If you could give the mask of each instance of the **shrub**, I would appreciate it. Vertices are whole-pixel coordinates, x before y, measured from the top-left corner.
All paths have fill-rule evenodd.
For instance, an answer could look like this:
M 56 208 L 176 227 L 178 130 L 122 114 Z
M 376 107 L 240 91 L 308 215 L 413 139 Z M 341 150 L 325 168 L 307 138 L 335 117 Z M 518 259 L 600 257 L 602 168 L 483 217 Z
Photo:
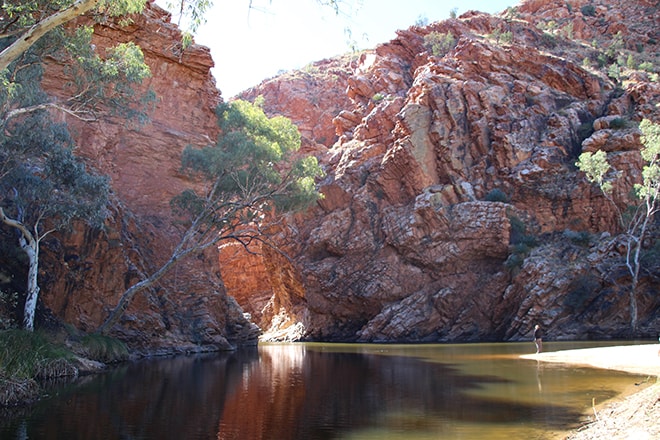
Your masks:
M 660 240 L 656 239 L 648 249 L 644 249 L 641 256 L 641 265 L 647 269 L 649 273 L 657 272 L 657 269 L 660 263 Z
M 385 99 L 385 95 L 379 92 L 373 95 L 372 100 L 374 102 L 379 102 Z
M 502 43 L 509 44 L 513 42 L 513 34 L 511 31 L 507 31 L 503 32 L 499 29 L 495 29 L 489 36 L 489 38 L 496 40 L 497 44 Z
M 587 122 L 580 124 L 580 125 L 577 129 L 577 135 L 580 143 L 591 136 L 594 132 L 593 127 L 593 123 L 591 122 Z
M 424 36 L 424 41 L 423 46 L 428 50 L 435 56 L 444 56 L 456 46 L 456 40 L 454 36 L 450 32 L 448 33 L 431 32 Z
M 568 240 L 577 245 L 586 247 L 590 244 L 591 240 L 591 236 L 588 232 L 584 231 L 576 232 L 568 229 L 563 232 L 563 237 Z
M 495 202 L 502 202 L 507 203 L 509 200 L 507 195 L 501 190 L 497 188 L 496 188 L 492 190 L 487 194 L 486 193 L 485 199 L 486 201 Z
M 625 118 L 617 117 L 613 119 L 612 119 L 609 124 L 609 128 L 616 130 L 626 128 L 628 124 Z
M 619 81 L 621 78 L 621 74 L 619 66 L 616 64 L 611 64 L 608 69 L 607 76 L 616 81 Z
M 596 14 L 596 9 L 593 5 L 589 4 L 584 6 L 580 9 L 582 14 L 585 16 L 595 16 Z
M 525 259 L 531 251 L 531 249 L 538 246 L 538 241 L 536 237 L 527 234 L 525 224 L 516 216 L 510 213 L 508 215 L 511 227 L 510 240 L 510 254 L 505 263 L 505 267 L 511 270 L 515 270 L 521 267 Z
M 639 64 L 639 69 L 648 72 L 652 72 L 654 71 L 654 67 L 653 63 L 646 61 Z

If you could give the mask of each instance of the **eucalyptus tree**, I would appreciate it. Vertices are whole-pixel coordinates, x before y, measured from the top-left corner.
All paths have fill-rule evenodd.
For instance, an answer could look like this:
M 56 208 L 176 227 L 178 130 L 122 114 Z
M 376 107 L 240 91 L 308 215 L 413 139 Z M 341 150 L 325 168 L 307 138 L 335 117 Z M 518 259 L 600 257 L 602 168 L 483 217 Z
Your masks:
M 53 122 L 49 110 L 57 109 L 85 120 L 94 120 L 105 114 L 114 113 L 138 120 L 144 115 L 143 105 L 133 88 L 150 74 L 138 47 L 131 43 L 110 48 L 102 59 L 91 44 L 92 28 L 87 26 L 79 26 L 66 30 L 60 25 L 78 15 L 93 3 L 97 12 L 103 10 L 113 16 L 120 7 L 128 7 L 125 2 L 89 2 L 23 0 L 3 3 L 0 18 L 0 83 L 0 223 L 16 234 L 17 244 L 27 256 L 28 276 L 23 321 L 25 329 L 32 330 L 39 293 L 38 275 L 40 243 L 53 232 L 69 227 L 77 219 L 95 226 L 103 221 L 108 195 L 108 179 L 89 172 L 81 161 L 75 157 L 73 142 L 65 126 Z M 60 61 L 73 80 L 63 88 L 71 95 L 62 101 L 47 95 L 41 88 L 44 59 Z
M 2 197 L 0 207 L 0 221 L 14 230 L 18 244 L 27 257 L 28 271 L 26 295 L 23 318 L 23 327 L 28 330 L 33 330 L 36 307 L 40 289 L 38 283 L 40 243 L 53 232 L 68 227 L 77 219 L 98 227 L 105 217 L 108 194 L 108 178 L 90 173 L 74 155 L 72 141 L 65 127 L 52 122 L 44 112 L 31 114 L 0 134 L 0 160 L 3 171 L 0 181 L 0 193 Z
M 321 197 L 316 190 L 315 179 L 323 173 L 314 156 L 296 157 L 301 141 L 297 127 L 288 119 L 281 116 L 267 117 L 259 105 L 239 100 L 233 102 L 220 104 L 216 111 L 221 134 L 215 145 L 202 148 L 185 148 L 182 158 L 182 168 L 202 189 L 188 189 L 171 200 L 171 207 L 179 223 L 186 225 L 187 229 L 168 260 L 154 273 L 125 291 L 116 306 L 97 331 L 107 333 L 121 317 L 136 294 L 157 282 L 165 273 L 186 256 L 217 246 L 223 241 L 234 240 L 247 247 L 256 241 L 275 247 L 270 240 L 270 230 L 283 214 L 306 208 Z
M 653 218 L 660 208 L 660 125 L 644 119 L 639 126 L 642 133 L 641 140 L 643 146 L 640 153 L 644 163 L 641 182 L 634 184 L 633 191 L 639 203 L 629 206 L 622 206 L 612 197 L 613 181 L 622 178 L 620 174 L 612 168 L 604 151 L 582 153 L 576 165 L 586 176 L 588 181 L 597 185 L 610 203 L 615 207 L 622 230 L 626 248 L 625 265 L 631 277 L 631 285 L 629 289 L 631 329 L 633 333 L 637 330 L 638 317 L 637 290 L 642 262 L 642 251 L 647 237 L 653 225 Z

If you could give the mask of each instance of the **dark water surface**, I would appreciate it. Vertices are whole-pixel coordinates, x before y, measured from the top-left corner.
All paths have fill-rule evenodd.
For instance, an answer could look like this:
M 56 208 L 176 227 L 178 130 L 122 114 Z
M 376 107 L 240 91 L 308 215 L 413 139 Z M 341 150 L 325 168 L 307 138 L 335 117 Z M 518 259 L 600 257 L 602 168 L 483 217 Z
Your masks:
M 531 343 L 433 345 L 271 344 L 231 353 L 143 361 L 120 366 L 106 373 L 85 377 L 72 384 L 54 386 L 48 397 L 33 407 L 14 413 L 3 414 L 0 420 L 0 439 L 265 439 L 271 440 L 358 439 L 550 439 L 579 425 L 595 398 L 596 405 L 614 397 L 645 378 L 628 374 L 588 368 L 579 368 L 519 359 L 517 355 L 534 351 Z M 615 343 L 545 343 L 546 351 L 616 344 Z

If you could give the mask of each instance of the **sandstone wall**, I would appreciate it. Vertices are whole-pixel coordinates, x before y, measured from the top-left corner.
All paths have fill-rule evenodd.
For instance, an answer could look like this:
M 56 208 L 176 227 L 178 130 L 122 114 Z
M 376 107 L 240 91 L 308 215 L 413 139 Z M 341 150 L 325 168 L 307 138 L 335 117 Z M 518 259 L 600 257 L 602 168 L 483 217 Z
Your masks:
M 608 77 L 597 65 L 598 55 L 606 50 L 620 31 L 624 37 L 622 51 L 657 62 L 658 7 L 649 2 L 594 2 L 524 1 L 514 10 L 495 16 L 470 11 L 461 17 L 399 32 L 397 38 L 359 56 L 342 88 L 335 83 L 325 88 L 324 71 L 294 90 L 288 77 L 275 78 L 249 91 L 248 98 L 263 94 L 269 111 L 286 115 L 306 127 L 309 107 L 298 108 L 287 103 L 320 100 L 326 108 L 340 109 L 333 121 L 338 141 L 318 154 L 328 174 L 319 186 L 325 197 L 314 211 L 289 220 L 295 235 L 280 238 L 294 260 L 302 281 L 289 284 L 288 292 L 298 291 L 295 307 L 278 306 L 278 290 L 265 292 L 255 313 L 268 338 L 375 341 L 438 341 L 515 340 L 530 337 L 535 322 L 545 326 L 550 338 L 621 337 L 628 335 L 629 311 L 626 287 L 631 281 L 614 261 L 621 261 L 622 248 L 599 232 L 617 233 L 619 229 L 614 209 L 573 166 L 580 152 L 606 149 L 618 168 L 628 173 L 615 190 L 617 201 L 628 201 L 630 185 L 640 177 L 639 134 L 633 124 L 643 118 L 659 119 L 657 105 L 660 88 L 645 71 L 627 72 L 625 81 Z M 640 336 L 654 336 L 660 329 L 657 272 L 644 275 L 640 289 Z M 424 46 L 424 35 L 451 32 L 457 46 L 445 56 L 433 56 Z M 277 279 L 280 265 L 264 263 L 264 280 Z M 608 121 L 618 116 L 634 123 L 622 129 L 609 128 Z M 596 16 L 583 15 L 581 6 L 596 3 Z M 507 196 L 505 201 L 487 201 L 494 189 Z M 238 297 L 251 295 L 236 286 L 228 292 Z M 276 92 L 286 90 L 286 99 Z
M 151 273 L 169 258 L 181 235 L 169 206 L 170 199 L 193 184 L 179 171 L 181 151 L 188 145 L 203 146 L 214 142 L 218 132 L 214 108 L 222 99 L 210 71 L 214 64 L 207 47 L 194 45 L 182 51 L 180 30 L 170 22 L 169 13 L 149 2 L 143 14 L 132 17 L 133 23 L 127 26 L 111 23 L 95 26 L 94 42 L 97 52 L 121 42 L 132 41 L 141 47 L 153 76 L 143 83 L 143 90 L 153 89 L 158 98 L 147 124 L 141 125 L 106 116 L 97 122 L 86 123 L 67 115 L 56 115 L 69 124 L 78 144 L 77 152 L 92 167 L 111 178 L 114 208 L 103 232 L 78 230 L 68 235 L 55 237 L 44 244 L 41 278 L 43 304 L 61 318 L 88 331 L 93 330 L 102 322 L 125 290 Z M 254 343 L 258 330 L 247 321 L 237 303 L 226 294 L 217 263 L 217 252 L 212 251 L 182 262 L 154 287 L 138 295 L 114 333 L 129 342 L 137 349 L 175 351 L 226 349 L 241 343 Z M 65 67 L 52 62 L 48 66 L 43 83 L 44 88 L 55 96 L 67 97 Z
M 243 316 L 245 310 L 270 340 L 417 341 L 519 340 L 530 337 L 534 324 L 541 323 L 550 338 L 612 338 L 628 336 L 628 277 L 619 264 L 623 251 L 614 209 L 576 170 L 574 163 L 581 151 L 607 150 L 617 167 L 628 172 L 613 193 L 617 201 L 628 201 L 628 187 L 640 177 L 639 134 L 633 124 L 646 117 L 658 122 L 660 87 L 647 71 L 630 71 L 618 80 L 597 67 L 598 59 L 621 31 L 624 53 L 658 64 L 658 6 L 649 1 L 526 1 L 498 17 L 471 11 L 461 17 L 401 31 L 395 39 L 363 53 L 317 62 L 298 72 L 289 72 L 244 92 L 245 100 L 264 95 L 266 110 L 293 118 L 303 134 L 303 152 L 318 156 L 327 174 L 318 186 L 325 197 L 313 209 L 289 217 L 276 240 L 284 252 L 228 246 L 186 261 L 148 292 L 138 297 L 114 332 L 139 349 L 171 351 L 225 348 L 254 340 L 258 329 Z M 105 231 L 78 230 L 45 241 L 41 276 L 43 304 L 60 317 L 88 331 L 96 327 L 126 288 L 165 261 L 180 236 L 169 210 L 169 199 L 190 184 L 178 171 L 180 154 L 185 145 L 206 145 L 218 135 L 213 108 L 222 99 L 209 72 L 213 62 L 207 49 L 196 45 L 182 52 L 179 32 L 164 11 L 153 4 L 127 28 L 111 24 L 96 27 L 95 43 L 100 50 L 114 42 L 133 41 L 142 47 L 154 76 L 145 83 L 160 96 L 149 123 L 139 128 L 111 118 L 90 125 L 60 114 L 73 127 L 81 154 L 91 166 L 112 177 L 113 209 Z M 639 287 L 640 323 L 638 337 L 660 333 L 657 263 L 650 263 Z M 424 35 L 451 32 L 457 45 L 445 56 L 434 56 L 424 46 Z M 50 64 L 43 85 L 55 96 L 66 96 L 62 66 Z M 632 123 L 620 130 L 610 124 L 617 117 Z M 584 16 L 581 7 L 593 3 L 597 14 Z

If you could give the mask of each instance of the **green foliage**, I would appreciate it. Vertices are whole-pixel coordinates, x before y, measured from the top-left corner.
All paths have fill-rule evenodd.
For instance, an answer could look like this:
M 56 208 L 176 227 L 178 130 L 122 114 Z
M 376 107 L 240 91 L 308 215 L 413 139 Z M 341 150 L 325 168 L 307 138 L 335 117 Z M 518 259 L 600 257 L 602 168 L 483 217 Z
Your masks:
M 373 98 L 372 96 L 372 101 L 375 102 L 379 102 L 385 99 L 385 95 L 379 92 L 379 93 L 374 94 Z
M 658 273 L 660 266 L 660 239 L 656 239 L 652 241 L 652 245 L 648 249 L 644 249 L 641 256 L 641 263 L 646 269 L 649 273 Z
M 512 213 L 508 213 L 511 230 L 510 231 L 510 254 L 505 263 L 505 267 L 510 270 L 516 270 L 521 267 L 525 259 L 529 254 L 533 248 L 538 246 L 538 242 L 535 236 L 527 234 L 527 227 L 521 219 Z
M 280 116 L 269 118 L 260 107 L 241 100 L 218 105 L 217 112 L 221 134 L 216 145 L 200 149 L 186 148 L 182 158 L 182 168 L 208 182 L 214 182 L 212 194 L 200 196 L 193 191 L 186 191 L 172 201 L 172 205 L 178 213 L 186 212 L 197 215 L 209 209 L 209 197 L 211 197 L 215 215 L 208 218 L 212 223 L 221 219 L 225 222 L 245 221 L 249 223 L 265 212 L 275 208 L 281 211 L 302 209 L 318 199 L 319 195 L 315 189 L 314 179 L 322 173 L 316 158 L 310 156 L 299 159 L 293 157 L 300 147 L 300 135 L 296 126 L 287 118 Z
M 642 183 L 635 184 L 634 188 L 638 198 L 643 199 L 649 199 L 653 201 L 657 201 L 660 191 L 660 125 L 651 122 L 645 119 L 640 124 L 640 128 L 642 132 L 641 142 L 644 146 L 640 151 L 641 156 L 646 163 L 642 171 Z
M 620 67 L 616 64 L 612 64 L 608 67 L 607 76 L 616 81 L 620 81 L 621 79 L 621 72 Z
M 91 40 L 93 31 L 91 26 L 69 26 L 66 30 L 62 26 L 51 29 L 43 38 L 36 38 L 23 48 L 23 52 L 0 76 L 3 87 L 0 93 L 0 122 L 4 127 L 11 118 L 29 111 L 35 111 L 45 106 L 56 107 L 85 120 L 96 119 L 101 112 L 109 112 L 139 122 L 145 122 L 147 109 L 154 101 L 153 92 L 149 91 L 140 96 L 136 95 L 136 86 L 151 74 L 140 49 L 132 42 L 120 44 L 103 52 L 103 58 L 96 52 Z M 13 44 L 16 37 L 27 32 L 33 24 L 42 23 L 44 19 L 61 13 L 73 4 L 72 0 L 48 2 L 36 0 L 22 0 L 9 5 L 5 2 L 0 20 L 5 14 L 13 19 L 7 22 L 0 39 L 0 49 Z M 40 97 L 35 91 L 40 85 L 41 63 L 44 58 L 55 58 L 66 67 L 66 72 L 72 80 L 63 89 L 69 93 L 69 98 L 58 102 L 51 101 L 41 92 Z M 95 18 L 101 19 L 141 11 L 147 0 L 126 0 L 116 1 L 104 0 L 97 5 Z M 79 3 L 91 4 L 86 0 Z
M 589 232 L 585 231 L 576 232 L 569 229 L 566 229 L 563 233 L 563 237 L 573 243 L 580 246 L 585 247 L 589 246 L 591 242 L 591 235 Z
M 644 61 L 646 62 L 641 62 L 638 67 L 641 70 L 648 72 L 654 72 L 655 68 L 654 69 L 654 65 L 652 62 Z
M 596 14 L 596 7 L 591 4 L 589 4 L 582 7 L 581 8 L 581 13 L 585 16 L 595 16 Z
M 600 150 L 594 153 L 586 152 L 581 154 L 576 165 L 580 170 L 585 173 L 588 181 L 597 184 L 602 191 L 606 194 L 610 193 L 612 189 L 612 183 L 605 180 L 606 175 L 610 168 L 605 151 Z
M 21 379 L 26 379 L 40 377 L 50 377 L 62 375 L 62 372 L 71 372 L 71 367 L 65 367 L 58 371 L 54 366 L 58 364 L 60 360 L 70 360 L 74 355 L 63 346 L 50 341 L 44 334 L 37 332 L 30 332 L 22 330 L 6 330 L 0 332 L 0 376 Z
M 61 56 L 71 57 L 72 61 L 66 70 L 67 75 L 73 80 L 66 86 L 72 97 L 70 101 L 72 110 L 93 118 L 107 109 L 113 114 L 142 123 L 146 121 L 146 112 L 149 103 L 154 100 L 152 94 L 148 93 L 139 100 L 136 93 L 136 86 L 152 75 L 144 60 L 144 56 L 140 48 L 132 42 L 118 44 L 117 46 L 107 49 L 105 60 L 99 56 L 91 43 L 93 29 L 89 27 L 79 27 L 65 41 L 66 53 Z
M 129 356 L 129 352 L 125 344 L 118 339 L 103 335 L 97 334 L 89 334 L 84 336 L 81 340 L 82 349 L 86 357 L 108 364 L 121 362 L 127 360 Z
M 628 127 L 628 121 L 624 118 L 620 117 L 616 117 L 609 122 L 609 128 L 612 129 L 617 130 L 624 129 Z
M 167 1 L 167 7 L 168 9 L 175 12 L 178 16 L 176 24 L 180 26 L 185 25 L 189 34 L 194 34 L 200 26 L 206 23 L 207 12 L 213 4 L 212 0 L 179 0 L 177 1 Z
M 624 39 L 623 35 L 621 31 L 619 31 L 615 35 L 610 42 L 608 47 L 606 51 L 606 54 L 610 60 L 616 60 L 618 55 L 624 47 Z
M 496 188 L 492 190 L 485 196 L 485 201 L 497 202 L 501 202 L 508 203 L 509 199 L 507 195 L 501 189 L 497 188 Z
M 594 131 L 593 128 L 593 123 L 591 122 L 586 122 L 579 125 L 576 131 L 579 141 L 580 144 L 586 139 L 592 135 Z
M 423 15 L 419 15 L 415 22 L 415 26 L 419 27 L 423 27 L 428 25 L 429 21 L 427 16 Z
M 49 220 L 51 228 L 66 228 L 75 219 L 81 219 L 93 225 L 100 225 L 107 215 L 105 209 L 109 192 L 109 183 L 107 177 L 93 175 L 87 171 L 85 165 L 74 156 L 70 137 L 64 126 L 52 123 L 46 114 L 31 114 L 23 122 L 12 127 L 14 131 L 0 135 L 0 169 L 5 170 L 0 177 L 0 194 L 5 195 L 4 208 L 7 215 L 37 230 L 41 220 Z
M 457 42 L 451 32 L 447 33 L 440 33 L 434 31 L 424 36 L 424 40 L 423 44 L 426 50 L 430 51 L 435 56 L 444 56 L 456 46 Z
M 659 208 L 658 200 L 660 195 L 660 166 L 658 162 L 660 158 L 660 125 L 652 123 L 648 120 L 644 120 L 640 123 L 641 137 L 643 148 L 639 151 L 645 163 L 642 169 L 642 182 L 634 185 L 635 194 L 640 200 L 640 204 L 621 207 L 609 194 L 612 188 L 611 182 L 605 180 L 605 176 L 610 168 L 605 152 L 600 151 L 593 153 L 583 153 L 576 164 L 586 175 L 589 182 L 598 184 L 606 197 L 616 209 L 619 216 L 619 221 L 623 231 L 622 235 L 626 248 L 625 264 L 631 276 L 630 303 L 631 328 L 634 333 L 637 326 L 637 308 L 636 289 L 642 264 L 642 249 L 647 236 L 652 229 L 654 217 Z
M 502 31 L 499 29 L 495 29 L 489 36 L 489 38 L 496 40 L 497 43 L 511 44 L 513 41 L 513 33 L 510 31 Z

